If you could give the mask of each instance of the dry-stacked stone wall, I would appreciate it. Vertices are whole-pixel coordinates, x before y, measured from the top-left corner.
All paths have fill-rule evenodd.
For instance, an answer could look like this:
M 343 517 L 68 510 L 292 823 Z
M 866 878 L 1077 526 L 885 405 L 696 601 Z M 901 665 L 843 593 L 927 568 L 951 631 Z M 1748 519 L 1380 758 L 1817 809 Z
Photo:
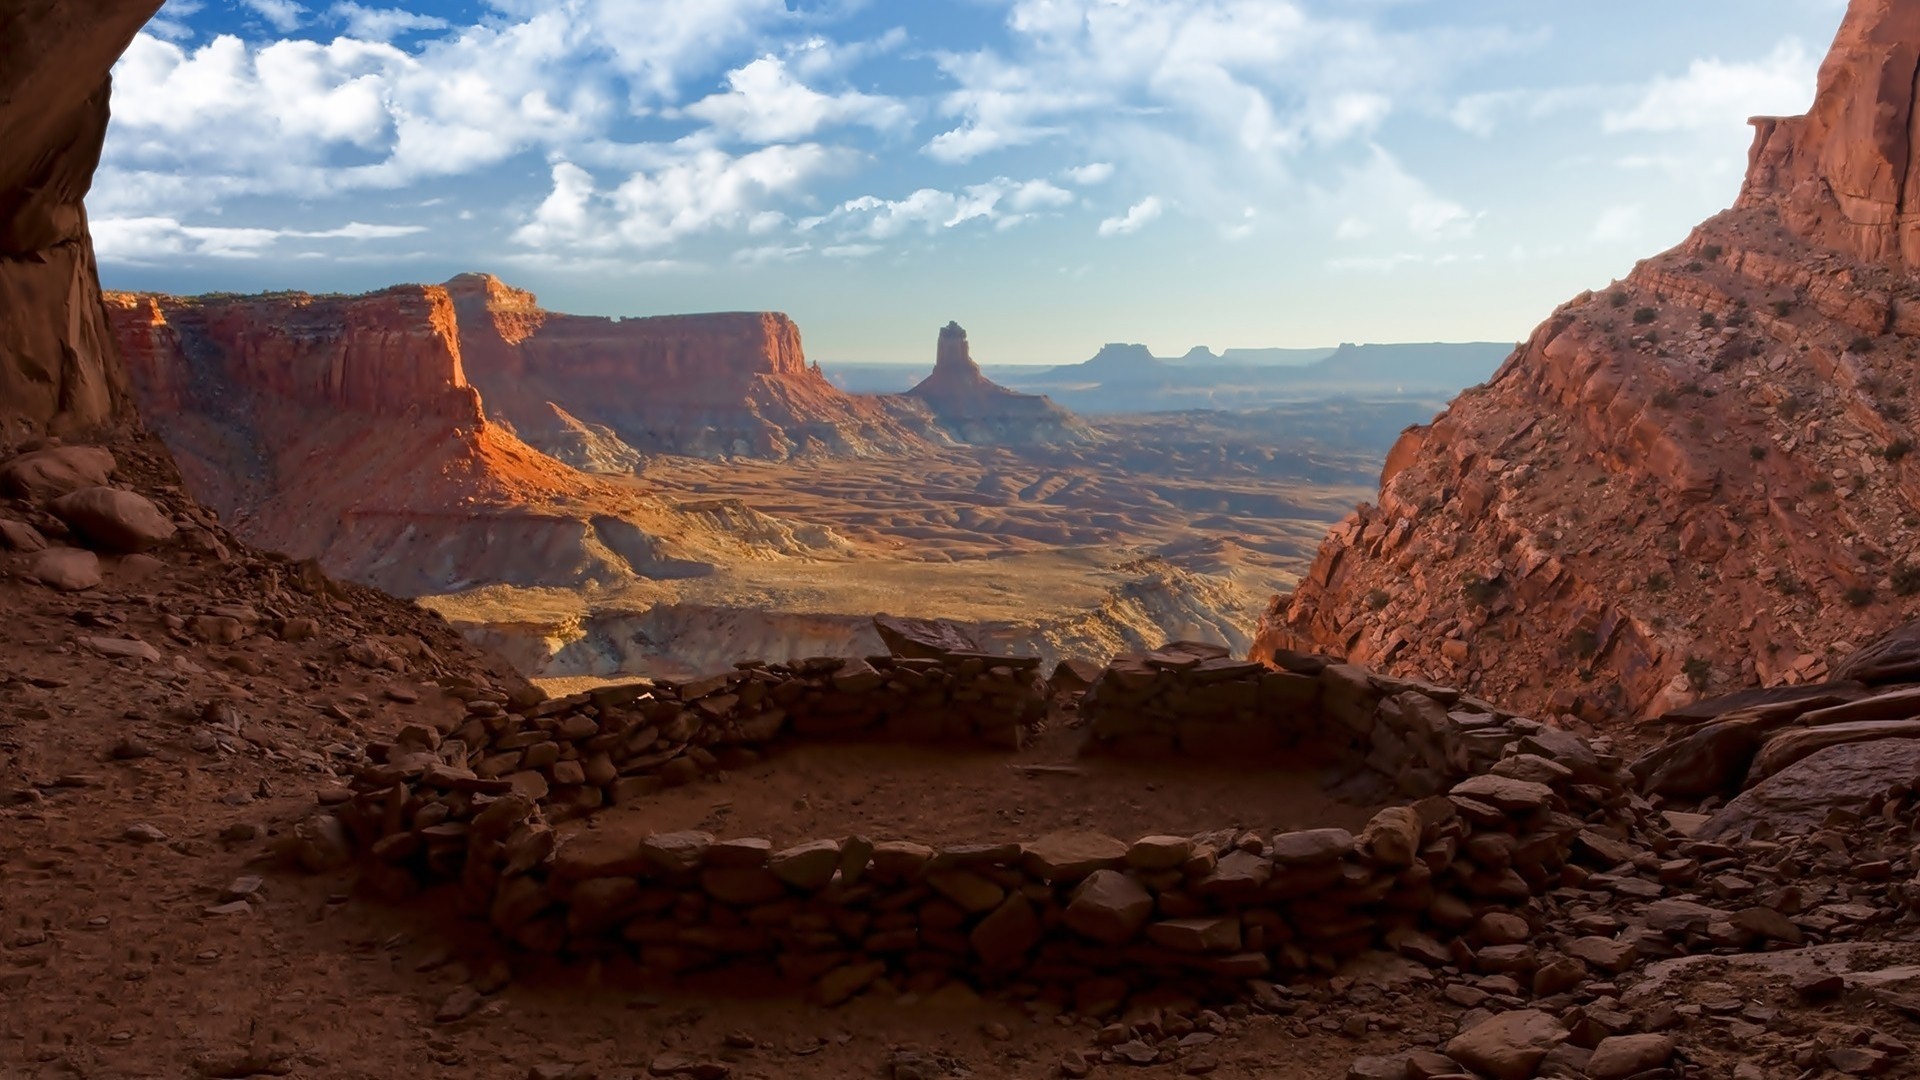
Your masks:
M 1557 752 L 1578 753 L 1575 738 L 1445 687 L 1380 675 L 1359 667 L 1301 655 L 1283 656 L 1281 670 L 1231 657 L 1216 647 L 1178 642 L 1154 652 L 1115 659 L 1089 690 L 1080 706 L 1096 746 L 1106 753 L 1155 759 L 1175 755 L 1239 762 L 1282 759 L 1294 762 L 1319 759 L 1361 765 L 1388 779 L 1408 798 L 1441 793 L 1465 778 L 1486 772 L 1516 740 L 1553 741 Z
M 513 709 L 503 694 L 475 694 L 468 721 L 446 734 L 414 729 L 406 739 L 416 753 L 425 749 L 485 780 L 503 779 L 561 819 L 634 799 L 739 763 L 784 738 L 853 738 L 920 743 L 959 742 L 1015 750 L 1046 715 L 1047 698 L 1037 659 L 954 654 L 936 659 L 881 657 L 862 659 L 819 658 L 786 664 L 753 664 L 703 680 L 612 687 Z M 376 759 L 394 752 L 374 747 Z
M 469 689 L 469 719 L 451 730 L 411 727 L 377 753 L 333 811 L 366 851 L 371 882 L 392 894 L 454 881 L 468 909 L 521 949 L 573 958 L 624 958 L 657 975 L 740 965 L 771 972 L 834 1003 L 880 981 L 926 989 L 956 978 L 981 986 L 1015 986 L 1085 1012 L 1103 1012 L 1137 988 L 1175 981 L 1241 993 L 1297 972 L 1334 970 L 1343 959 L 1382 946 L 1437 964 L 1452 962 L 1455 941 L 1487 911 L 1517 907 L 1588 870 L 1612 868 L 1636 817 L 1617 761 L 1559 733 L 1514 731 L 1489 771 L 1454 784 L 1447 794 L 1380 811 L 1358 836 L 1341 829 L 1116 838 L 1087 832 L 1054 833 L 1021 843 L 927 847 L 908 838 L 825 837 L 779 849 L 765 839 L 563 823 L 603 802 L 637 799 L 786 733 L 973 739 L 1010 746 L 1008 718 L 1031 716 L 1032 668 L 972 656 L 956 663 L 822 662 L 751 668 L 693 685 L 620 688 L 532 705 Z M 947 702 L 924 716 L 919 703 Z

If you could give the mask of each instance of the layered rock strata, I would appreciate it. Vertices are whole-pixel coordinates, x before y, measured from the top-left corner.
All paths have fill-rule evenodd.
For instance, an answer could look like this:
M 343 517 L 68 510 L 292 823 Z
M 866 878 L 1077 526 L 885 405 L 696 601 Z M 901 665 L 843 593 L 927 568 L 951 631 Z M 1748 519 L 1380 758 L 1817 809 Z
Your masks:
M 1875 628 L 1920 610 L 1920 479 L 1915 476 L 1911 367 L 1920 336 L 1920 286 L 1911 275 L 1915 78 L 1920 16 L 1904 4 L 1855 3 L 1822 73 L 1818 100 L 1808 117 L 1759 120 L 1751 172 L 1738 204 L 1607 290 L 1582 295 L 1553 314 L 1485 386 L 1465 393 L 1434 424 L 1410 429 L 1388 458 L 1380 498 L 1334 529 L 1300 588 L 1270 611 L 1255 655 L 1287 648 L 1323 649 L 1397 674 L 1453 682 L 1517 708 L 1575 713 L 1589 720 L 1661 714 L 1703 693 L 1815 681 Z
M 614 487 L 541 454 L 486 416 L 479 393 L 467 380 L 452 298 L 438 286 L 404 286 L 364 296 L 165 297 L 109 294 L 107 304 L 143 414 L 171 448 L 191 489 L 253 544 L 320 560 L 330 572 L 405 595 L 448 592 L 480 584 L 567 585 L 708 572 L 715 558 L 740 556 L 741 542 L 707 530 L 638 490 Z
M 486 397 L 490 414 L 513 427 L 536 446 L 564 456 L 572 451 L 552 434 L 554 409 L 609 433 L 632 451 L 708 457 L 745 456 L 780 459 L 803 453 L 868 454 L 923 447 L 924 442 L 876 402 L 843 393 L 806 361 L 798 327 L 779 313 L 730 313 L 615 319 L 545 312 L 532 294 L 485 274 L 462 274 L 444 285 L 453 301 L 470 378 Z

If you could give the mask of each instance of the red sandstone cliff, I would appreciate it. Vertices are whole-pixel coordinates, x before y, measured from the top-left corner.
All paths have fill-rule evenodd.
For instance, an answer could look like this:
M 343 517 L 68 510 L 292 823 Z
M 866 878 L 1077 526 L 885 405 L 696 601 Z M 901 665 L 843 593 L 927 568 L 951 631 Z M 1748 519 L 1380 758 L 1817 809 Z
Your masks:
M 1760 120 L 1748 183 L 1736 207 L 1704 223 L 1682 246 L 1641 264 L 1616 287 L 1579 297 L 1555 313 L 1485 386 L 1467 391 L 1433 425 L 1411 429 L 1388 459 L 1378 506 L 1364 506 L 1328 537 L 1307 579 L 1268 615 L 1255 655 L 1282 648 L 1329 650 L 1400 673 L 1455 681 L 1514 706 L 1602 717 L 1656 713 L 1694 694 L 1746 685 L 1804 682 L 1888 622 L 1920 612 L 1920 472 L 1916 472 L 1913 364 L 1920 341 L 1920 246 L 1915 99 L 1920 60 L 1920 8 L 1887 0 L 1856 0 L 1821 75 L 1818 101 L 1808 117 Z
M 42 433 L 69 434 L 132 419 L 131 405 L 100 304 L 100 287 L 83 202 L 98 162 L 107 123 L 111 65 L 160 5 L 160 0 L 98 0 L 93 4 L 0 3 L 0 320 L 0 448 Z
M 603 429 L 636 451 L 713 457 L 735 455 L 781 459 L 810 451 L 859 454 L 892 452 L 924 445 L 916 433 L 893 418 L 878 402 L 845 394 L 806 361 L 798 328 L 785 314 L 727 313 L 620 319 L 568 315 L 543 311 L 531 293 L 508 286 L 490 275 L 463 274 L 445 284 L 458 315 L 460 337 L 470 375 L 496 418 L 504 420 L 543 449 L 572 453 L 557 443 L 554 413 Z
M 696 572 L 705 557 L 740 547 L 638 491 L 586 476 L 537 451 L 485 416 L 479 393 L 467 382 L 452 299 L 440 286 L 404 286 L 358 297 L 273 296 L 180 298 L 108 293 L 106 301 L 143 414 L 168 445 L 192 491 L 253 544 L 320 559 L 331 572 L 405 595 L 445 592 L 480 584 L 565 585 Z
M 925 412 L 929 422 L 959 442 L 977 445 L 1053 445 L 1092 441 L 1095 433 L 1068 411 L 1043 396 L 1019 393 L 988 380 L 972 357 L 966 331 L 953 321 L 940 331 L 935 367 L 928 377 L 898 399 L 902 407 Z

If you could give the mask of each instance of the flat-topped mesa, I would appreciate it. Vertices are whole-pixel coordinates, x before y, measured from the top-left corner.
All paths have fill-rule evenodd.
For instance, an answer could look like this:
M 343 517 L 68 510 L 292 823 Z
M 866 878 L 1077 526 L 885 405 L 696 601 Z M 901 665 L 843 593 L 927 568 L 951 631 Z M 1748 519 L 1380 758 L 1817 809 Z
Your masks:
M 976 445 L 1056 444 L 1091 441 L 1093 432 L 1072 414 L 1043 396 L 1019 393 L 988 380 L 971 356 L 966 331 L 953 321 L 940 330 L 934 371 L 898 400 L 925 410 L 933 422 L 960 442 Z
M 538 433 L 550 429 L 555 408 L 587 424 L 606 428 L 638 452 L 714 457 L 731 455 L 782 458 L 809 450 L 851 454 L 921 445 L 875 402 L 854 398 L 835 387 L 806 360 L 799 329 L 787 315 L 771 312 L 734 312 L 619 319 L 545 312 L 532 294 L 483 274 L 464 274 L 448 281 L 469 376 L 485 396 L 490 414 L 507 422 L 543 449 Z
M 1920 8 L 1907 0 L 1855 0 L 1820 72 L 1818 93 L 1810 113 L 1796 117 L 1757 117 L 1749 174 L 1739 204 L 1741 208 L 1777 207 L 1786 226 L 1809 242 L 1873 262 L 1920 268 L 1920 145 L 1915 136 L 1916 100 L 1920 98 Z
M 173 411 L 208 408 L 235 391 L 270 394 L 302 406 L 341 409 L 387 417 L 438 417 L 452 424 L 478 425 L 481 421 L 479 398 L 466 380 L 451 301 L 444 289 L 430 286 L 402 286 L 359 297 L 290 294 L 186 298 L 123 293 L 106 294 L 106 306 L 140 402 L 157 423 Z
M 1331 652 L 1402 675 L 1451 682 L 1519 709 L 1574 714 L 1596 723 L 1659 716 L 1704 694 L 1818 681 L 1838 658 L 1893 619 L 1920 616 L 1920 428 L 1910 394 L 1920 337 L 1920 153 L 1914 129 L 1920 72 L 1920 5 L 1854 0 L 1821 73 L 1817 100 L 1806 117 L 1760 120 L 1750 173 L 1738 203 L 1603 291 L 1582 294 L 1552 314 L 1486 384 L 1466 391 L 1435 422 L 1410 429 L 1388 457 L 1377 505 L 1365 505 L 1330 533 L 1308 575 L 1264 619 L 1254 653 L 1270 659 L 1291 650 Z

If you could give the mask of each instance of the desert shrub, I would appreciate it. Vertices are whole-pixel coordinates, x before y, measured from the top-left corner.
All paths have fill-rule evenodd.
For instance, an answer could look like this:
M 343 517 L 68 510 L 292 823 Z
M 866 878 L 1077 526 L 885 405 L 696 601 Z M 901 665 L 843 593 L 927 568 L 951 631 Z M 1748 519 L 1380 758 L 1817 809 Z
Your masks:
M 1703 329 L 1711 329 L 1716 328 L 1718 324 L 1718 320 L 1714 314 L 1710 312 L 1705 312 L 1700 315 L 1699 326 Z
M 1760 444 L 1755 444 L 1749 447 L 1749 457 L 1756 461 L 1765 459 L 1768 453 L 1767 446 Z
M 1809 491 L 1814 494 L 1824 495 L 1830 493 L 1834 490 L 1834 486 L 1831 480 L 1825 477 L 1821 477 L 1813 481 L 1809 487 Z
M 1656 572 L 1646 579 L 1645 585 L 1648 590 L 1655 593 L 1664 593 L 1670 588 L 1671 582 L 1669 575 L 1663 572 Z
M 1873 589 L 1865 586 L 1856 586 L 1848 589 L 1843 593 L 1844 600 L 1851 606 L 1857 608 L 1865 608 L 1874 602 L 1875 596 Z
M 1370 591 L 1367 597 L 1367 603 L 1369 608 L 1374 611 L 1379 611 L 1387 607 L 1391 600 L 1391 595 L 1383 589 L 1376 588 Z
M 1700 253 L 1703 258 L 1708 261 L 1718 261 L 1724 253 L 1722 246 L 1715 244 L 1710 244 L 1703 247 Z
M 1658 318 L 1658 310 L 1652 307 L 1641 307 L 1633 313 L 1633 322 L 1637 325 L 1645 325 L 1653 323 Z
M 1859 335 L 1848 344 L 1848 351 L 1861 354 L 1872 353 L 1875 344 L 1873 338 L 1865 335 Z
M 1890 575 L 1892 588 L 1896 596 L 1907 597 L 1920 592 L 1920 566 L 1908 561 L 1903 561 L 1894 567 Z
M 1792 312 L 1794 308 L 1794 303 L 1790 300 L 1781 300 L 1773 302 L 1771 306 L 1774 314 L 1778 317 L 1784 318 L 1789 316 Z
M 1576 656 L 1582 659 L 1590 659 L 1596 654 L 1598 645 L 1597 635 L 1591 630 L 1584 628 L 1578 628 L 1570 635 L 1569 643 Z
M 1704 691 L 1712 679 L 1712 664 L 1704 658 L 1695 656 L 1685 661 L 1682 666 L 1682 671 L 1695 691 Z
M 1907 407 L 1904 403 L 1893 401 L 1881 401 L 1875 404 L 1875 409 L 1881 416 L 1894 421 L 1904 421 L 1909 413 Z
M 1882 450 L 1882 455 L 1888 462 L 1898 462 L 1910 454 L 1913 449 L 1913 443 L 1911 439 L 1903 437 L 1895 440 Z
M 1787 571 L 1778 571 L 1773 578 L 1773 586 L 1778 592 L 1789 596 L 1796 595 L 1802 591 L 1803 584 L 1798 577 Z
M 1685 269 L 1690 273 L 1701 273 L 1705 268 L 1704 263 L 1698 260 L 1694 260 L 1687 263 Z
M 1670 410 L 1678 405 L 1678 397 L 1672 392 L 1664 388 L 1655 392 L 1652 397 L 1652 403 L 1657 407 Z
M 1470 576 L 1463 581 L 1463 594 L 1470 604 L 1480 607 L 1489 607 L 1499 595 L 1501 583 L 1497 576 L 1482 578 Z
M 1706 392 L 1700 383 L 1696 381 L 1689 381 L 1681 386 L 1678 391 L 1680 394 L 1696 396 L 1707 396 Z
M 1618 309 L 1626 307 L 1629 302 L 1629 295 L 1623 290 L 1615 290 L 1609 293 L 1609 302 L 1611 307 Z
M 1784 419 L 1791 420 L 1798 416 L 1804 408 L 1804 402 L 1796 395 L 1790 394 L 1775 406 L 1778 413 Z

